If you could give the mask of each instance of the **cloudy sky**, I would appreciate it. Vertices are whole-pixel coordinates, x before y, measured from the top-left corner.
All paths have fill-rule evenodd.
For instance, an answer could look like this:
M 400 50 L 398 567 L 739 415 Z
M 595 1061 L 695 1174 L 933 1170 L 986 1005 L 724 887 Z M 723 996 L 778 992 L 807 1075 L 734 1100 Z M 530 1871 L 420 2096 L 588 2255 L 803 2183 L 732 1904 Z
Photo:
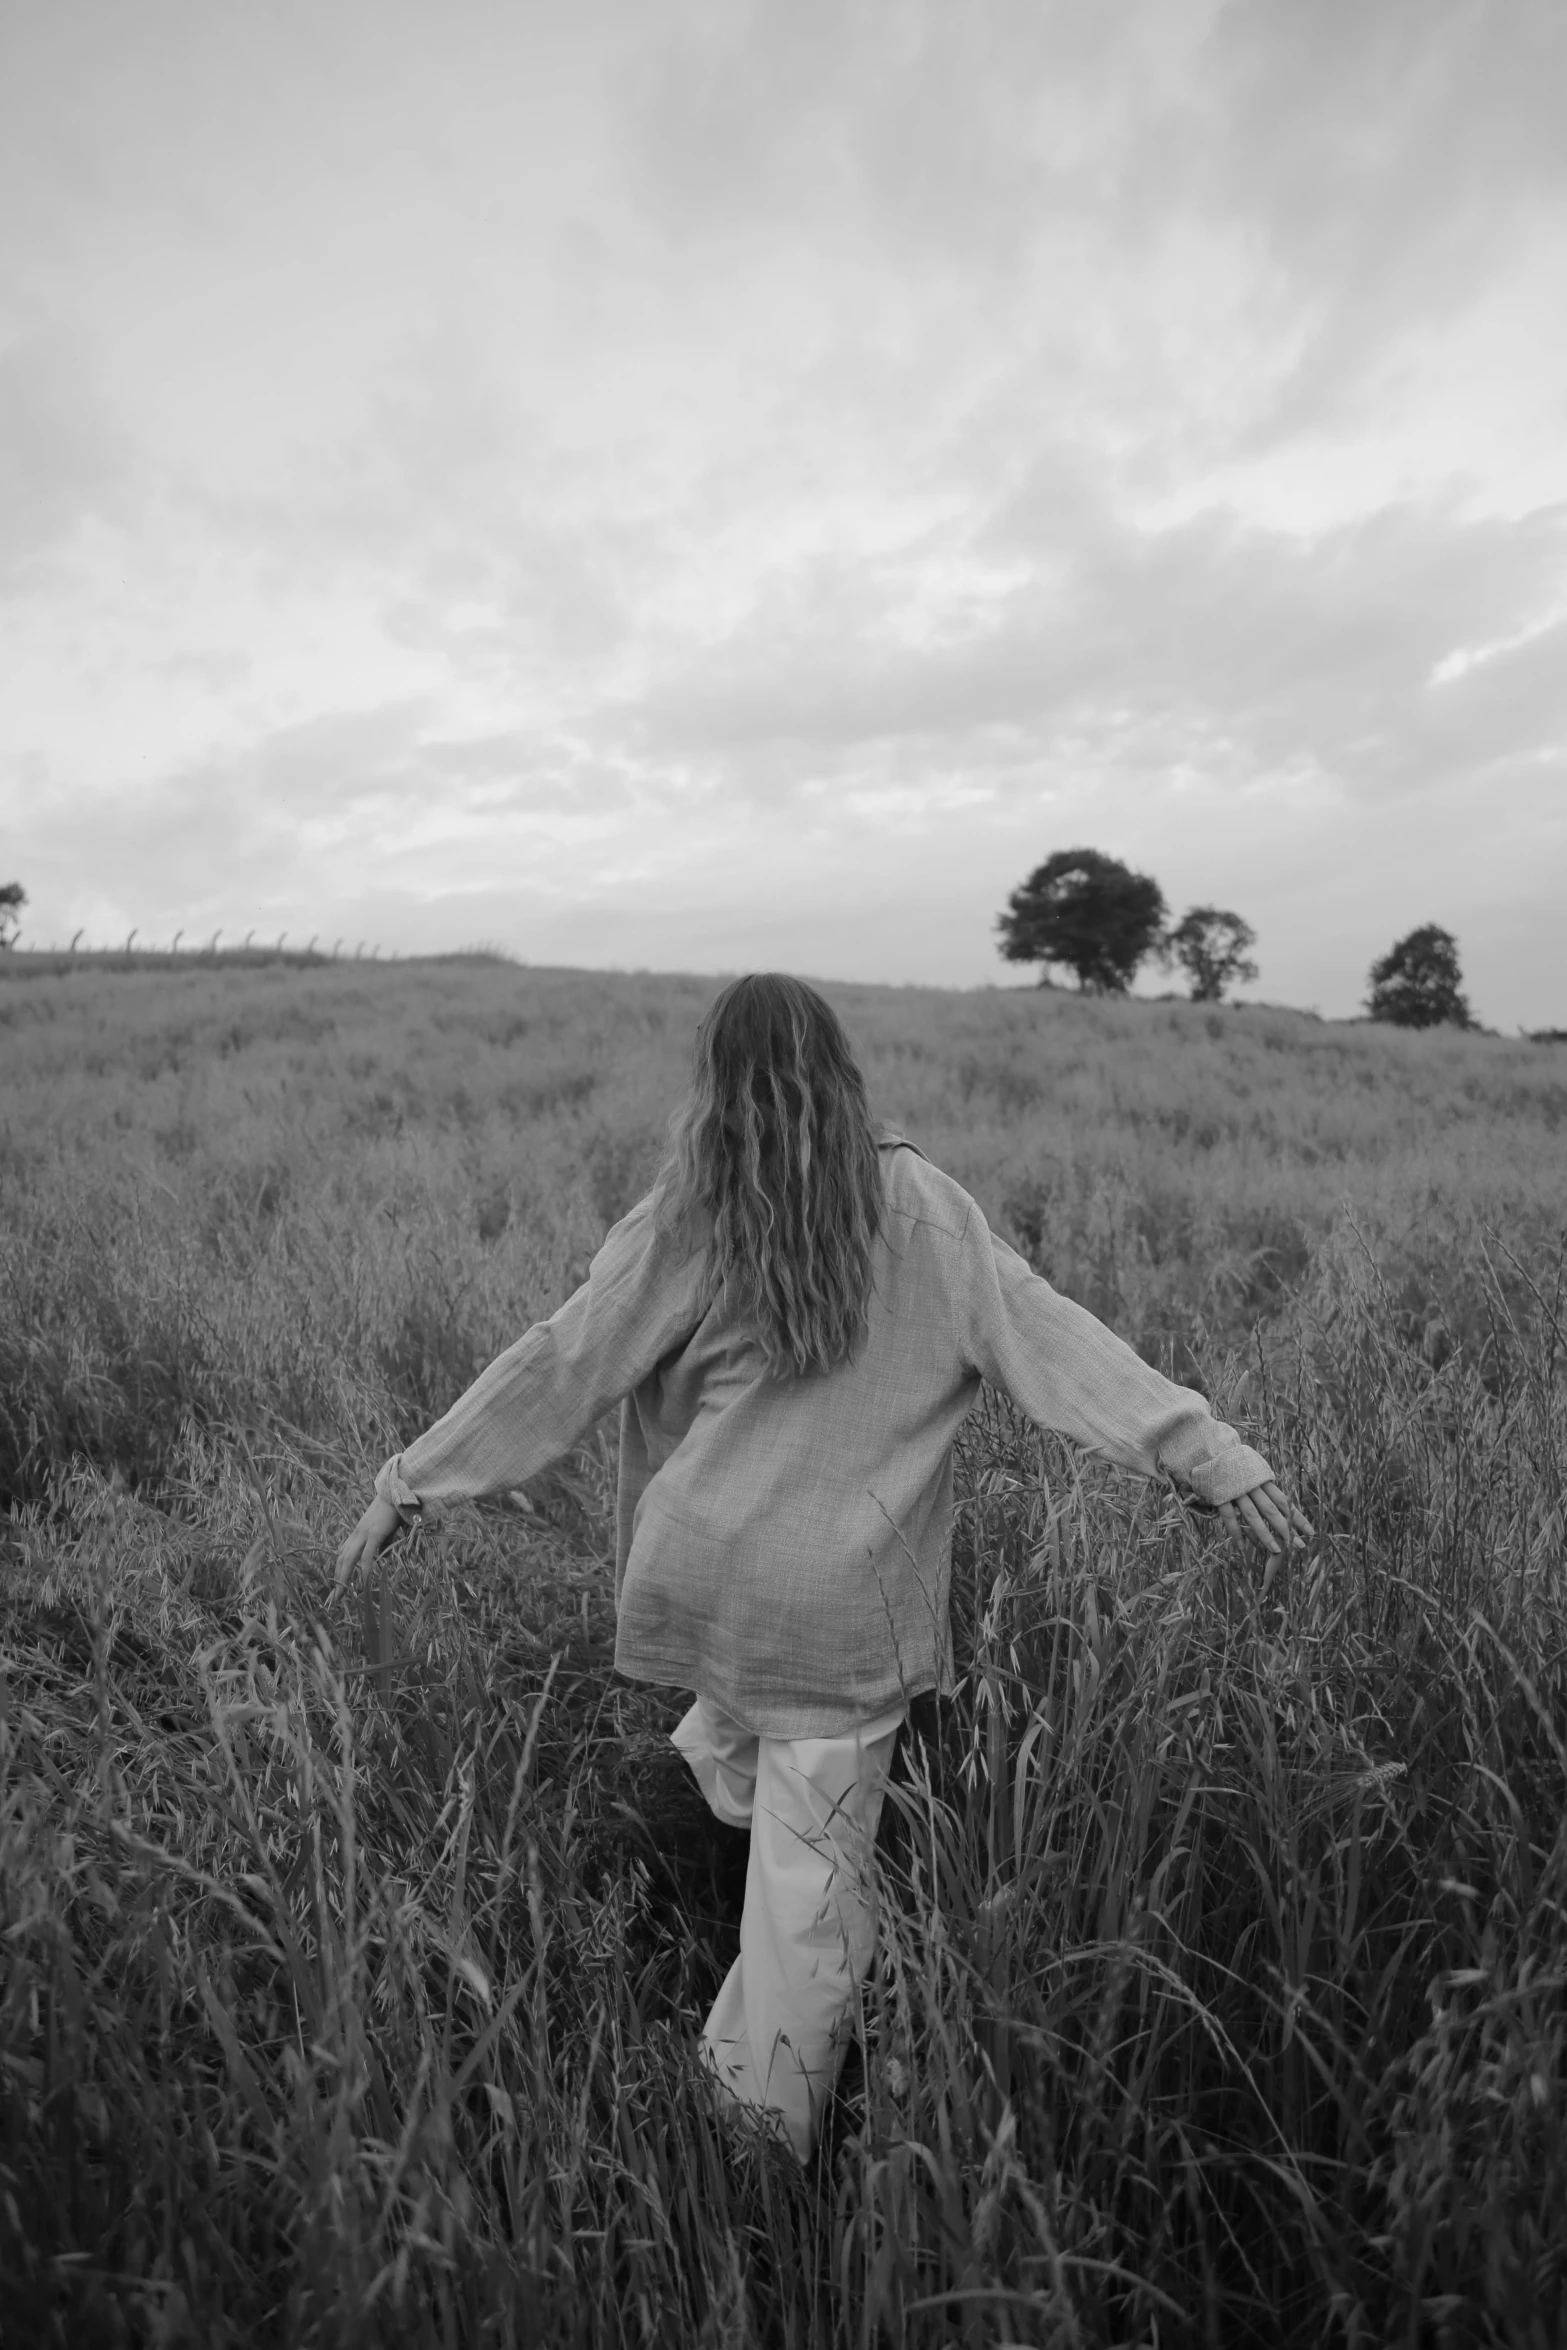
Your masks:
M 971 983 L 1025 976 L 996 960 L 993 921 L 1009 890 L 1053 848 L 1093 844 L 1157 875 L 1173 908 L 1216 900 L 1254 923 L 1265 998 L 1353 1011 L 1371 958 L 1418 921 L 1455 930 L 1476 1010 L 1496 1025 L 1567 1023 L 1567 8 L 1547 0 L 439 0 L 0 0 L 0 865 L 26 882 L 33 939 L 284 930 L 408 949 L 493 940 L 534 961 L 730 970 L 773 962 L 824 975 Z

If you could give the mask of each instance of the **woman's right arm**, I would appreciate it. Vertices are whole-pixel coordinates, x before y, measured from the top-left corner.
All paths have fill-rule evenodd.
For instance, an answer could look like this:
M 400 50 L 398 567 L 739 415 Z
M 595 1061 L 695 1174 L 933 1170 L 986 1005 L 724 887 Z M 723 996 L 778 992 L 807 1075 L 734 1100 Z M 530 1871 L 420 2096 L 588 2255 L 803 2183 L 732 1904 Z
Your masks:
M 989 1229 L 976 1206 L 963 1239 L 969 1358 L 978 1373 L 1004 1390 L 1034 1422 L 1145 1476 L 1163 1470 L 1196 1497 L 1270 1549 L 1277 1531 L 1284 1545 L 1309 1528 L 1277 1486 L 1270 1463 L 1213 1414 L 1202 1395 L 1162 1376 L 1094 1316 L 1056 1291 Z

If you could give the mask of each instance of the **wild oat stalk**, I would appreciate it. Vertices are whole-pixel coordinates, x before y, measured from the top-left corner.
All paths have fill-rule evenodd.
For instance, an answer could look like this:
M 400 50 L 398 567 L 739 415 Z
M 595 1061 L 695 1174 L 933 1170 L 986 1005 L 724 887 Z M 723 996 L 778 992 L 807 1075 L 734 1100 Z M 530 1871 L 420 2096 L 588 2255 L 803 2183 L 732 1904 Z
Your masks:
M 501 1212 L 418 1135 L 378 1162 L 386 1212 L 275 1151 L 272 1206 L 215 1180 L 192 1204 L 137 1199 L 79 1170 L 53 1191 L 24 1184 L 6 1324 L 7 1553 L 0 1683 L 0 2343 L 139 2339 L 164 2344 L 1552 2343 L 1567 2323 L 1567 1607 L 1564 1607 L 1562 1257 L 1531 1224 L 1357 1216 L 1304 1239 L 1258 1346 L 1223 1349 L 1252 1313 L 1181 1319 L 1183 1362 L 1244 1416 L 1323 1529 L 1311 1554 L 1263 1583 L 1169 1494 L 1073 1468 L 992 1397 L 970 1425 L 960 1466 L 960 1692 L 910 1757 L 882 1855 L 883 1960 L 867 1990 L 862 2050 L 817 2164 L 804 2176 L 714 2112 L 691 2055 L 694 2028 L 734 1947 L 736 1868 L 663 1740 L 675 1703 L 608 1683 L 607 1463 L 600 1447 L 524 1509 L 458 1514 L 346 1600 L 326 1596 L 345 1493 L 589 1245 L 602 1202 L 574 1192 L 557 1217 Z M 1152 1190 L 1054 1191 L 1055 1245 L 1132 1318 L 1173 1298 L 1150 1244 Z M 595 1157 L 576 1095 L 528 1146 L 598 1183 L 635 1180 Z

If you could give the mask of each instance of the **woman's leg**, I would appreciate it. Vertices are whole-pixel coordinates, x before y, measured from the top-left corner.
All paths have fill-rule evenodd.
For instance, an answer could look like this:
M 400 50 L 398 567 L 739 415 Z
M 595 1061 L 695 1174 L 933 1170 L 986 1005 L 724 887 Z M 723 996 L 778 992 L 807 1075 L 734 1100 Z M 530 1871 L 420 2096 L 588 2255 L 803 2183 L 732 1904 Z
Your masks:
M 855 1993 L 872 1962 L 876 1922 L 868 1869 L 902 1710 L 901 1706 L 842 1738 L 757 1741 L 751 1843 L 739 1958 L 724 1983 L 703 2034 L 718 2080 L 739 2103 L 768 2110 L 779 2118 L 799 2159 L 807 2160 L 852 2032 Z
M 689 1765 L 713 1813 L 728 1826 L 750 1827 L 757 1772 L 758 1739 L 712 1701 L 699 1696 L 671 1734 L 671 1741 Z

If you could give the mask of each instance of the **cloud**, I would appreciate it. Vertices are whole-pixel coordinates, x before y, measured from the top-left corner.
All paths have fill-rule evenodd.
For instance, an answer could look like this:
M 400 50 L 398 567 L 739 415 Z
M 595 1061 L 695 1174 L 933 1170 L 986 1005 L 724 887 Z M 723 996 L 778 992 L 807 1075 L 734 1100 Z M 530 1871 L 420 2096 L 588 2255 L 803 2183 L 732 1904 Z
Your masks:
M 1039 853 L 1079 836 L 1158 866 L 1174 892 L 1270 898 L 1271 958 L 1298 951 L 1309 1001 L 1350 984 L 1324 953 L 1320 901 L 1278 899 L 1278 876 L 1382 860 L 1421 810 L 1425 910 L 1460 927 L 1494 834 L 1560 865 L 1563 585 L 1566 161 L 1555 118 L 1567 21 L 1547 0 L 1260 8 L 1249 0 L 875 5 L 873 0 L 676 0 L 651 12 L 597 0 L 565 12 L 323 0 L 306 51 L 291 17 L 163 0 L 134 21 L 62 0 L 10 29 L 0 100 L 0 303 L 43 326 L 0 351 L 0 572 L 10 563 L 0 751 L 32 894 L 230 915 L 252 904 L 325 924 L 369 901 L 429 942 L 443 892 L 466 935 L 480 899 L 564 944 L 615 936 L 682 959 L 766 937 L 772 957 L 917 953 L 944 976 L 990 973 L 989 913 Z
M 100 513 L 128 480 L 128 453 L 82 347 L 65 333 L 36 330 L 0 346 L 0 591 L 22 585 L 24 569 L 60 546 L 85 520 Z
M 1079 756 L 1085 739 L 1142 765 L 1150 731 L 1162 741 L 1165 773 L 1208 759 L 1217 777 L 1242 783 L 1308 765 L 1353 797 L 1405 791 L 1450 775 L 1559 752 L 1567 729 L 1567 667 L 1558 658 L 1567 599 L 1567 511 L 1549 510 L 1514 522 L 1395 507 L 1311 540 L 1256 529 L 1218 513 L 1152 533 L 1074 499 L 1068 532 L 1058 530 L 1055 505 L 1025 492 L 953 552 L 971 559 L 925 635 L 912 641 L 900 625 L 916 596 L 898 570 L 816 565 L 772 586 L 744 627 L 659 684 L 631 714 L 631 738 L 652 758 L 753 762 L 768 777 L 786 749 L 840 762 L 872 746 L 905 743 L 982 778 L 995 767 L 1016 773 L 1023 753 L 1048 766 Z M 1500 638 L 1500 649 L 1439 679 L 1444 660 Z M 988 556 L 1000 586 L 976 593 Z
M 33 774 L 34 795 L 51 813 L 36 817 L 29 831 L 45 895 L 80 900 L 87 866 L 115 874 L 128 919 L 153 906 L 203 922 L 224 911 L 271 917 L 332 899 L 351 901 L 396 876 L 411 878 L 421 899 L 462 885 L 477 835 L 487 840 L 485 882 L 507 855 L 538 859 L 611 839 L 635 796 L 626 777 L 587 753 L 523 730 L 463 736 L 445 734 L 427 700 L 333 713 L 275 731 L 237 750 L 210 755 L 152 783 L 103 792 L 93 806 L 86 858 L 80 807 Z

